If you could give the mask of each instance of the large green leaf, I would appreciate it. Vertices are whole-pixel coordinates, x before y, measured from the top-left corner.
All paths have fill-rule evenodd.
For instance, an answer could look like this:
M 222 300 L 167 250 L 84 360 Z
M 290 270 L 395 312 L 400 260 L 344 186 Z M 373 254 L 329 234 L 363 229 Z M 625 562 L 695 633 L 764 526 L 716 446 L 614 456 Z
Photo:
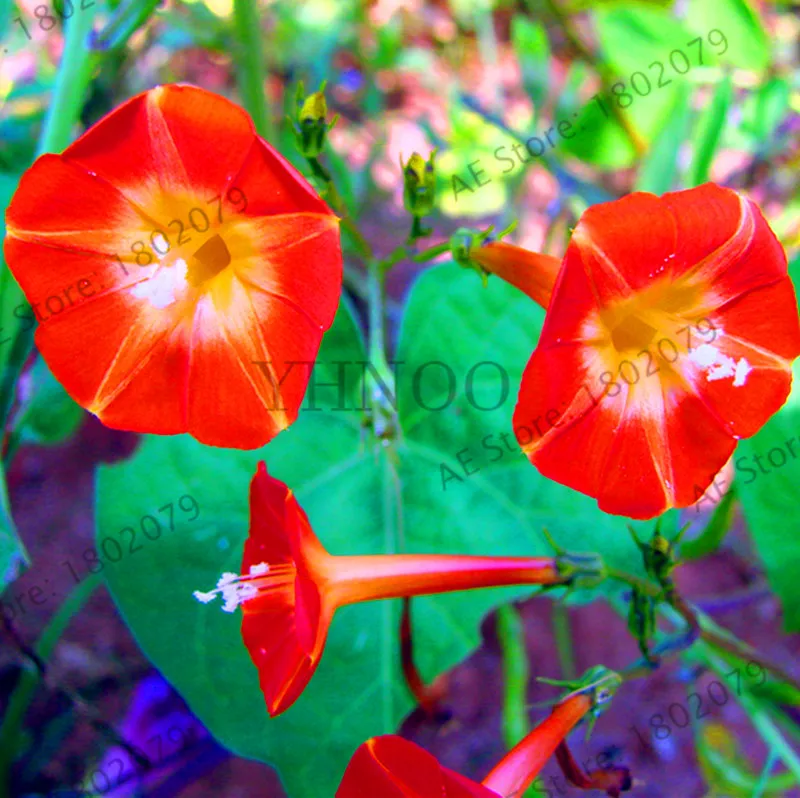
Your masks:
M 533 551 L 541 547 L 543 525 L 568 549 L 600 552 L 609 566 L 641 574 L 641 558 L 626 528 L 627 519 L 602 513 L 594 500 L 543 477 L 518 450 L 512 428 L 512 415 L 523 370 L 535 347 L 545 312 L 523 293 L 492 276 L 484 290 L 476 274 L 451 264 L 427 270 L 413 287 L 401 330 L 398 358 L 403 363 L 397 399 L 406 440 L 438 454 L 427 479 L 451 502 L 458 503 L 478 490 L 489 496 L 498 496 L 525 518 L 519 532 L 530 535 L 523 543 Z M 437 413 L 426 408 L 444 407 L 450 396 L 453 381 L 457 389 L 448 407 Z M 507 376 L 508 390 L 503 403 L 491 410 L 503 396 L 502 373 Z M 485 532 L 487 543 L 494 547 L 495 526 Z M 670 513 L 665 533 L 674 528 L 676 513 Z M 442 360 L 454 376 L 441 366 L 424 366 Z
M 122 541 L 126 549 L 117 565 L 104 560 L 109 589 L 144 652 L 171 681 L 215 736 L 235 753 L 275 764 L 292 798 L 332 795 L 350 756 L 361 742 L 373 735 L 395 731 L 412 704 L 399 672 L 397 602 L 379 602 L 346 608 L 336 615 L 321 666 L 299 702 L 277 720 L 268 719 L 253 667 L 241 641 L 238 618 L 195 602 L 191 591 L 212 587 L 222 571 L 238 571 L 247 530 L 247 489 L 258 459 L 265 458 L 271 472 L 291 486 L 324 544 L 336 554 L 450 551 L 466 553 L 536 553 L 545 550 L 517 507 L 502 492 L 476 480 L 455 496 L 441 492 L 437 464 L 449 454 L 411 438 L 392 447 L 377 447 L 363 440 L 359 412 L 331 410 L 338 402 L 327 401 L 319 385 L 317 411 L 303 410 L 297 422 L 261 451 L 249 452 L 205 448 L 188 437 L 146 437 L 132 460 L 101 469 L 98 480 L 98 549 L 117 557 L 115 541 Z M 529 587 L 425 597 L 414 602 L 414 622 L 420 668 L 428 679 L 457 663 L 479 644 L 479 621 L 494 605 L 531 592 Z M 347 312 L 341 308 L 335 326 L 324 339 L 319 362 L 364 360 L 363 348 Z M 142 549 L 130 554 L 131 533 L 119 531 L 126 527 L 137 529 L 146 514 L 165 520 L 171 501 L 181 525 L 151 542 L 140 531 L 134 543 Z M 176 506 L 183 495 L 195 498 L 201 514 L 193 523 Z M 348 383 L 346 407 L 361 405 L 360 386 Z M 330 382 L 331 374 L 317 376 L 320 382 Z

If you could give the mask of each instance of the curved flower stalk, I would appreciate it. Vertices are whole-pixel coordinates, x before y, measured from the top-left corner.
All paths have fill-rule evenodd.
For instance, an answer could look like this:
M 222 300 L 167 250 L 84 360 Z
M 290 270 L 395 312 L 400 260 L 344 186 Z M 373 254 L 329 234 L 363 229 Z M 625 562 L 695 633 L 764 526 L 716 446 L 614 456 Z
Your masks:
M 311 370 L 289 367 L 292 362 L 312 363 L 338 306 L 342 275 L 339 221 L 300 174 L 256 133 L 248 114 L 222 97 L 192 86 L 161 86 L 132 98 L 96 124 L 60 155 L 42 155 L 24 175 L 7 211 L 6 259 L 40 322 L 35 342 L 56 377 L 74 399 L 109 427 L 162 434 L 189 433 L 205 444 L 246 449 L 260 447 L 296 419 Z
M 262 461 L 252 481 L 250 495 L 251 521 L 242 563 L 243 575 L 224 573 L 214 591 L 193 593 L 204 604 L 221 594 L 226 612 L 243 606 L 242 635 L 258 673 L 269 713 L 274 716 L 286 710 L 299 696 L 315 671 L 322 655 L 330 623 L 337 607 L 365 601 L 519 584 L 543 585 L 570 584 L 581 575 L 571 560 L 562 568 L 561 557 L 491 557 L 448 555 L 396 555 L 332 556 L 326 551 L 314 533 L 306 515 L 286 485 L 268 474 Z
M 364 798 L 378 796 L 385 798 L 520 798 L 534 781 L 545 764 L 563 743 L 570 731 L 586 716 L 595 716 L 604 710 L 621 681 L 617 674 L 599 666 L 590 670 L 575 686 L 576 690 L 563 697 L 553 708 L 550 715 L 505 756 L 479 784 L 439 764 L 433 756 L 415 744 L 400 737 L 392 735 L 373 738 L 360 746 L 350 761 L 335 798 Z M 620 784 L 623 791 L 631 786 L 627 771 L 609 780 L 615 787 Z M 595 779 L 593 786 L 603 780 Z
M 674 507 L 688 507 L 705 491 L 731 455 L 739 439 L 751 436 L 784 404 L 791 387 L 791 364 L 800 352 L 798 308 L 783 249 L 755 204 L 733 191 L 707 183 L 694 189 L 656 196 L 642 192 L 589 208 L 579 220 L 557 274 L 553 259 L 498 242 L 471 248 L 470 260 L 524 290 L 548 310 L 540 340 L 524 372 L 513 422 L 529 460 L 546 476 L 597 499 L 602 510 L 645 520 Z

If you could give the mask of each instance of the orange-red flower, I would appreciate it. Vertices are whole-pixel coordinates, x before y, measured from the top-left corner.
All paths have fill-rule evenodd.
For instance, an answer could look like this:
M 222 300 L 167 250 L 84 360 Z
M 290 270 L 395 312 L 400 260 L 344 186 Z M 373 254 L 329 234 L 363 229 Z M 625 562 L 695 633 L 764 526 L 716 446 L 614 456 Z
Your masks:
M 798 308 L 783 249 L 755 204 L 731 190 L 707 184 L 693 189 L 657 196 L 641 192 L 587 209 L 576 227 L 549 297 L 546 290 L 527 291 L 548 310 L 540 340 L 524 372 L 513 423 L 518 440 L 533 464 L 546 476 L 598 499 L 601 510 L 637 518 L 650 518 L 670 508 L 690 506 L 705 491 L 734 450 L 737 440 L 754 434 L 785 402 L 791 387 L 791 363 L 800 352 Z M 488 244 L 469 253 L 474 262 L 525 289 L 524 281 L 537 286 L 543 280 L 512 278 L 506 272 L 525 270 L 525 256 L 507 257 L 508 244 Z M 531 255 L 527 265 L 541 277 L 553 273 L 552 260 Z
M 419 798 L 497 798 L 498 793 L 475 782 L 440 764 L 433 755 L 414 743 L 395 735 L 386 735 L 372 738 L 358 748 L 351 759 L 336 794 L 336 798 Z
M 296 170 L 258 135 L 246 113 L 226 99 L 193 86 L 157 87 L 128 101 L 96 124 L 60 155 L 44 155 L 25 173 L 7 212 L 6 259 L 40 322 L 35 342 L 53 372 L 72 397 L 110 427 L 164 434 L 188 432 L 203 443 L 250 449 L 261 446 L 296 419 L 311 369 L 290 367 L 291 361 L 313 361 L 338 306 L 342 267 L 337 218 Z
M 320 661 L 332 617 L 338 607 L 363 601 L 516 584 L 566 584 L 575 572 L 568 567 L 562 569 L 554 557 L 490 557 L 447 555 L 397 555 L 331 556 L 313 533 L 307 516 L 285 484 L 269 476 L 262 461 L 252 481 L 250 495 L 250 533 L 243 552 L 242 575 L 225 573 L 211 592 L 195 591 L 195 598 L 205 603 L 221 593 L 226 611 L 233 612 L 241 603 L 243 611 L 242 635 L 258 673 L 269 713 L 274 716 L 284 711 L 299 697 Z
M 398 736 L 390 735 L 372 738 L 358 748 L 348 765 L 335 798 L 483 798 L 521 798 L 549 759 L 578 722 L 588 713 L 596 709 L 595 698 L 592 692 L 578 692 L 567 697 L 556 705 L 549 716 L 505 756 L 479 784 L 443 766 L 429 753 L 417 745 Z

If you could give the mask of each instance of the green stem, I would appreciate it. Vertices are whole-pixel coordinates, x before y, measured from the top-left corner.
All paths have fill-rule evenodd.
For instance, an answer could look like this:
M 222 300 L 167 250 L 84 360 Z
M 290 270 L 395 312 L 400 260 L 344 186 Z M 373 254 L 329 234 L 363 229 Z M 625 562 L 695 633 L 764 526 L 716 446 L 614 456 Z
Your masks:
M 380 261 L 380 268 L 382 273 L 386 273 L 397 263 L 404 259 L 408 259 L 417 263 L 423 263 L 451 250 L 450 240 L 428 248 L 420 252 L 414 253 L 406 243 L 399 246 L 385 258 Z
M 27 669 L 22 672 L 18 683 L 10 699 L 0 729 L 0 791 L 0 795 L 7 795 L 10 769 L 16 753 L 16 742 L 19 738 L 21 726 L 41 676 L 38 670 Z M 102 581 L 99 576 L 93 574 L 75 587 L 50 621 L 33 649 L 39 659 L 46 662 L 51 656 L 55 646 L 72 620 Z
M 529 665 L 524 640 L 524 628 L 517 610 L 513 605 L 503 605 L 497 609 L 497 633 L 502 655 L 503 687 L 502 730 L 506 748 L 510 750 L 527 735 L 529 728 L 528 718 L 526 713 L 527 699 L 526 695 L 529 678 Z
M 73 127 L 78 120 L 86 92 L 91 81 L 91 77 L 94 55 L 87 45 L 87 41 L 94 19 L 94 13 L 91 9 L 74 13 L 66 23 L 65 43 L 61 62 L 56 78 L 53 97 L 50 103 L 37 150 L 37 155 L 52 152 L 61 152 L 71 141 Z
M 159 5 L 160 0 L 122 0 L 115 10 L 111 18 L 104 29 L 94 35 L 91 45 L 94 50 L 119 49 L 123 47 L 134 33 L 143 26 Z
M 50 152 L 60 152 L 71 142 L 73 125 L 77 124 L 90 81 L 95 58 L 87 43 L 94 19 L 94 12 L 91 7 L 86 10 L 76 10 L 66 23 L 65 43 L 61 63 L 57 74 L 53 93 L 37 147 L 37 156 Z M 25 330 L 19 329 L 11 344 L 11 352 L 6 366 L 0 378 L 0 420 L 4 425 L 10 413 L 16 393 L 16 384 L 22 368 L 33 346 L 33 329 Z
M 268 141 L 274 138 L 264 90 L 264 82 L 266 75 L 266 62 L 262 44 L 262 33 L 257 0 L 234 0 L 234 27 L 237 46 L 237 78 L 240 92 L 244 105 L 254 122 L 257 132 Z
M 630 586 L 638 589 L 643 593 L 650 596 L 655 597 L 659 596 L 662 592 L 660 588 L 647 581 L 626 572 L 614 568 L 610 568 L 606 571 L 609 578 L 624 582 Z
M 561 602 L 552 602 L 552 625 L 561 672 L 561 679 L 572 680 L 576 677 L 576 668 L 571 635 L 569 614 L 566 606 Z
M 346 204 L 337 189 L 329 172 L 315 157 L 307 157 L 306 159 L 314 175 L 326 184 L 326 193 L 325 198 L 335 211 L 341 215 L 341 225 L 351 238 L 362 256 L 368 259 L 373 257 L 372 247 L 362 234 L 350 216 Z
M 698 610 L 694 609 L 701 631 L 701 638 L 710 646 L 730 654 L 741 659 L 754 662 L 796 689 L 800 691 L 800 682 L 787 672 L 783 667 L 761 655 L 751 646 L 732 635 L 729 631 L 718 625 L 706 614 Z
M 368 266 L 367 280 L 369 339 L 368 351 L 370 362 L 380 371 L 389 372 L 385 356 L 384 321 L 384 288 L 380 262 L 373 258 L 369 261 Z

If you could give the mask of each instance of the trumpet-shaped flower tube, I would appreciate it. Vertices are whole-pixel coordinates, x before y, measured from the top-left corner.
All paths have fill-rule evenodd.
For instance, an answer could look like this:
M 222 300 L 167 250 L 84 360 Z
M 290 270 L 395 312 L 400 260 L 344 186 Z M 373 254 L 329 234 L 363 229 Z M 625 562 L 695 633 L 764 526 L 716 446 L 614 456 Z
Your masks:
M 733 191 L 707 183 L 694 189 L 657 196 L 641 192 L 587 209 L 576 227 L 559 270 L 554 270 L 552 260 L 501 243 L 472 248 L 470 259 L 525 291 L 548 310 L 538 345 L 524 372 L 513 422 L 527 457 L 546 476 L 596 498 L 604 511 L 644 519 L 697 501 L 729 458 L 739 439 L 751 436 L 783 405 L 791 388 L 791 364 L 800 352 L 800 327 L 795 293 L 788 275 L 785 253 L 755 203 Z
M 248 115 L 228 100 L 199 88 L 175 85 L 158 87 L 131 99 L 97 123 L 60 155 L 42 155 L 24 175 L 7 211 L 6 261 L 25 294 L 39 323 L 35 344 L 70 396 L 110 427 L 159 434 L 189 433 L 207 445 L 258 448 L 296 419 L 311 369 L 290 365 L 313 361 L 339 302 L 342 268 L 338 219 L 282 155 L 259 138 Z
M 360 746 L 350 760 L 335 798 L 491 798 L 521 798 L 550 758 L 562 744 L 569 733 L 585 716 L 599 714 L 620 682 L 618 675 L 599 667 L 588 672 L 579 690 L 568 695 L 556 704 L 548 717 L 508 753 L 479 784 L 439 764 L 433 756 L 415 744 L 397 736 L 391 735 L 373 738 Z M 625 788 L 631 785 L 628 777 Z
M 240 604 L 243 610 L 242 635 L 258 673 L 269 713 L 274 716 L 284 711 L 298 698 L 313 674 L 322 655 L 330 623 L 337 607 L 365 601 L 518 584 L 545 585 L 569 583 L 579 576 L 568 559 L 562 567 L 560 558 L 538 557 L 494 557 L 443 555 L 398 555 L 330 556 L 314 534 L 306 515 L 286 485 L 268 474 L 262 461 L 252 481 L 250 496 L 250 533 L 244 549 L 241 575 L 223 574 L 214 590 L 207 592 L 195 591 L 195 598 L 205 603 L 222 594 L 225 610 L 233 612 Z

